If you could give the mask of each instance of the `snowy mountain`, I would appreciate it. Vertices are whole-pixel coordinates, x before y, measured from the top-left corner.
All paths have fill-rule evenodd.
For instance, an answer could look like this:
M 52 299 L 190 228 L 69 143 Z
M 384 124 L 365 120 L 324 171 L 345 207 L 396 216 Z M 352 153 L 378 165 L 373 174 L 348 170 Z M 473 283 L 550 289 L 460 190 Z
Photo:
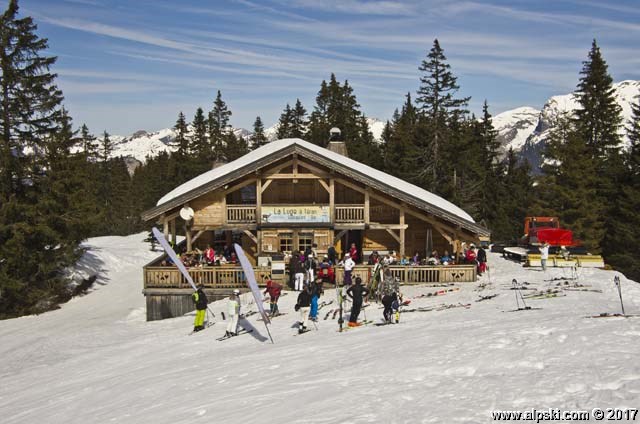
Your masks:
M 114 144 L 113 157 L 119 157 L 132 158 L 140 163 L 144 163 L 147 157 L 156 157 L 159 153 L 174 151 L 176 148 L 170 144 L 175 140 L 176 135 L 175 130 L 171 128 L 167 128 L 154 132 L 149 132 L 142 130 L 137 131 L 131 135 L 127 136 L 110 135 L 110 138 Z M 375 118 L 367 118 L 370 129 L 375 139 L 380 142 L 385 123 Z M 233 131 L 236 137 L 242 137 L 248 139 L 252 134 L 249 130 L 242 128 L 234 128 Z M 275 140 L 277 132 L 277 124 L 265 129 L 265 133 L 269 141 Z M 131 160 L 130 172 L 132 168 L 136 164 Z M 99 142 L 101 138 L 96 141 Z
M 520 152 L 521 157 L 528 159 L 535 171 L 540 163 L 540 157 L 545 145 L 545 141 L 554 125 L 555 120 L 563 113 L 571 113 L 580 107 L 573 93 L 551 97 L 546 103 L 535 119 L 535 109 L 529 108 L 520 108 L 501 113 L 494 118 L 494 125 L 499 129 L 502 139 L 504 151 L 511 147 L 516 151 Z M 623 126 L 620 130 L 624 145 L 629 144 L 625 129 L 631 118 L 631 106 L 640 94 L 640 81 L 627 80 L 613 85 L 617 102 L 622 107 Z M 519 131 L 513 131 L 516 127 Z
M 334 303 L 321 309 L 317 328 L 299 337 L 296 333 L 296 292 L 281 297 L 278 308 L 286 314 L 274 319 L 270 327 L 275 344 L 258 337 L 267 335 L 258 313 L 246 319 L 257 331 L 221 342 L 215 340 L 224 334 L 227 323 L 220 314 L 228 309 L 225 300 L 210 303 L 215 325 L 190 337 L 194 315 L 146 323 L 140 269 L 160 252 L 150 252 L 143 233 L 126 237 L 102 237 L 89 240 L 78 268 L 95 270 L 99 276 L 93 291 L 49 313 L 0 321 L 0 415 L 4 424 L 171 423 L 484 423 L 497 422 L 491 412 L 560 409 L 564 412 L 597 408 L 637 408 L 640 390 L 640 318 L 586 318 L 603 312 L 620 313 L 620 302 L 613 278 L 620 275 L 626 313 L 640 313 L 640 285 L 611 270 L 579 269 L 576 280 L 568 269 L 551 268 L 544 272 L 507 261 L 495 253 L 488 253 L 490 269 L 477 283 L 461 283 L 443 288 L 423 285 L 403 287 L 404 298 L 411 301 L 409 308 L 426 310 L 401 313 L 400 324 L 378 327 L 370 324 L 339 334 L 337 320 L 323 318 L 336 304 L 334 290 L 326 290 L 320 300 Z M 517 306 L 511 282 L 514 278 L 528 287 L 523 296 L 536 290 L 557 290 L 559 296 L 524 300 L 531 309 L 513 312 Z M 359 316 L 378 322 L 382 316 L 381 307 L 373 302 Z M 255 311 L 250 293 L 241 295 L 242 311 Z M 426 295 L 450 288 L 460 289 L 436 296 Z M 480 296 L 498 296 L 478 303 Z

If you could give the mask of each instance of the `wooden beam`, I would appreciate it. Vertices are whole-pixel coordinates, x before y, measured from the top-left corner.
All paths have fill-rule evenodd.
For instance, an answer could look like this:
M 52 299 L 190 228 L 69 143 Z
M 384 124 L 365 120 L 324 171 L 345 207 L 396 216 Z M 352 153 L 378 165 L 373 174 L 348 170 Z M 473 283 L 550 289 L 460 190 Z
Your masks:
M 258 245 L 258 240 L 256 236 L 248 230 L 244 230 L 243 232 L 253 241 Z
M 385 229 L 400 245 L 401 250 L 402 248 L 401 243 L 401 239 L 393 230 L 386 228 Z
M 265 177 L 268 180 L 292 179 L 297 183 L 297 179 L 318 179 L 318 180 L 329 177 L 329 174 L 319 175 L 308 173 L 293 173 L 291 174 L 276 174 Z
M 330 178 L 329 183 L 329 192 L 330 214 L 330 222 L 334 224 L 335 206 L 335 182 L 334 178 Z
M 187 252 L 191 252 L 192 250 L 192 235 L 190 230 L 185 223 L 184 228 L 184 229 L 186 237 L 186 246 Z
M 297 154 L 294 154 L 293 157 L 293 174 L 294 176 L 298 174 L 298 158 Z M 294 185 L 295 184 L 299 181 L 295 178 L 293 180 Z
M 272 175 L 280 173 L 283 169 L 293 164 L 293 160 L 289 160 L 273 168 L 268 169 L 262 171 L 262 175 L 265 176 Z
M 340 241 L 341 237 L 349 230 L 342 230 L 334 237 L 332 245 L 334 245 L 336 244 L 339 239 Z
M 263 184 L 261 188 L 261 192 L 264 193 L 264 192 L 269 186 L 273 181 L 274 180 L 266 180 L 264 184 Z
M 229 188 L 225 189 L 224 194 L 225 195 L 238 190 L 239 189 L 256 182 L 256 179 L 252 178 L 241 182 L 232 186 Z
M 173 247 L 175 248 L 176 244 L 177 246 L 176 222 L 175 218 L 171 220 L 171 227 L 172 239 Z
M 399 230 L 400 234 L 400 241 L 399 239 L 400 247 L 400 255 L 402 259 L 405 256 L 406 252 L 406 248 L 405 243 L 406 245 L 405 234 L 405 230 L 406 229 L 402 228 Z M 406 225 L 405 224 L 405 212 L 404 208 L 400 210 L 399 224 L 402 226 Z
M 194 243 L 201 235 L 205 233 L 205 230 L 201 230 L 196 233 L 196 234 L 192 239 L 192 243 Z
M 163 232 L 165 240 L 169 241 L 169 220 L 165 217 L 163 215 Z
M 365 224 L 369 224 L 370 222 L 370 193 L 368 188 L 365 188 L 364 197 L 364 220 Z
M 329 193 L 330 193 L 330 188 L 329 186 L 323 179 L 319 179 L 318 181 L 323 188 Z
M 299 158 L 298 159 L 298 164 L 303 167 L 307 169 L 308 169 L 314 173 L 323 174 L 327 174 L 327 171 L 319 168 L 316 166 Z
M 261 212 L 262 202 L 262 180 L 260 176 L 259 175 L 256 181 L 256 220 L 257 224 L 261 224 L 261 216 L 262 216 Z
M 403 225 L 397 224 L 387 224 L 371 223 L 373 224 L 369 224 L 368 228 L 372 230 L 394 230 L 407 229 L 408 225 L 407 224 Z

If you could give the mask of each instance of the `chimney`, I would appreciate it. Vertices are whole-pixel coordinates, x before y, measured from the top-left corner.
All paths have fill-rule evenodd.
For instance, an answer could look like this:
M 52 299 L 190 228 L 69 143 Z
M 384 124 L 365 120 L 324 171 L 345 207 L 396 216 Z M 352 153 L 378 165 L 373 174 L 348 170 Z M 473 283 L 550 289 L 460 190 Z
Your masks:
M 348 157 L 346 145 L 342 139 L 341 132 L 339 128 L 333 127 L 330 131 L 330 137 L 329 142 L 327 148 L 331 151 L 337 153 L 346 157 Z

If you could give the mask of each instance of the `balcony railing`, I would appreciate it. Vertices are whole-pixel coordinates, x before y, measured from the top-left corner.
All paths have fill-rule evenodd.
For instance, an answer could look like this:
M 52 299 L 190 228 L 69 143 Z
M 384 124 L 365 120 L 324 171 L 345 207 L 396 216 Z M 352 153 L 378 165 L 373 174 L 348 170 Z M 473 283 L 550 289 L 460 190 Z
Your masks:
M 256 223 L 256 205 L 227 205 L 227 222 L 230 223 L 244 223 L 242 224 L 251 223 L 249 224 Z
M 335 223 L 364 223 L 364 205 L 335 205 Z
M 471 265 L 424 266 L 397 265 L 390 267 L 392 275 L 398 278 L 402 285 L 427 283 L 474 282 L 476 278 L 476 267 Z M 206 288 L 234 288 L 246 287 L 246 278 L 241 267 L 232 265 L 197 268 L 189 268 L 188 271 L 196 284 L 204 284 Z M 144 270 L 144 289 L 189 289 L 190 285 L 175 266 L 146 266 Z M 357 265 L 352 272 L 352 280 L 359 276 L 366 285 L 370 280 L 373 266 L 365 265 Z M 253 267 L 257 281 L 262 283 L 264 275 L 271 275 L 271 267 Z M 344 280 L 344 267 L 337 267 L 335 271 L 337 284 L 342 284 Z

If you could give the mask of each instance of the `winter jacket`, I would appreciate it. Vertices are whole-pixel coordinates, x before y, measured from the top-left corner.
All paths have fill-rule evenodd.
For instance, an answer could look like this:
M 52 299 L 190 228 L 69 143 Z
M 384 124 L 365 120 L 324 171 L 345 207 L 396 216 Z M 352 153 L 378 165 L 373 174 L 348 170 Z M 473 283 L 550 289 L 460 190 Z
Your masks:
M 191 295 L 196 305 L 196 309 L 199 310 L 203 310 L 207 309 L 208 301 L 206 295 L 202 289 L 199 289 Z
M 365 287 L 359 284 L 357 284 L 349 287 L 347 291 L 347 295 L 348 295 L 353 299 L 353 303 L 357 303 L 361 304 L 363 300 L 363 297 L 367 295 L 370 291 Z
M 271 298 L 272 299 L 278 298 L 279 297 L 281 293 L 282 287 L 281 285 L 272 281 L 267 282 L 267 287 L 265 291 Z
M 486 252 L 483 248 L 479 249 L 477 256 L 478 262 L 482 263 L 486 262 L 487 259 Z
M 240 304 L 239 299 L 235 298 L 230 298 L 228 302 L 228 315 L 231 316 L 239 315 L 240 311 Z
M 309 290 L 302 290 L 298 296 L 297 302 L 297 306 L 302 307 L 310 307 L 311 303 L 311 294 L 307 291 Z
M 347 258 L 344 262 L 344 270 L 347 271 L 352 271 L 355 266 L 355 262 L 350 258 Z

